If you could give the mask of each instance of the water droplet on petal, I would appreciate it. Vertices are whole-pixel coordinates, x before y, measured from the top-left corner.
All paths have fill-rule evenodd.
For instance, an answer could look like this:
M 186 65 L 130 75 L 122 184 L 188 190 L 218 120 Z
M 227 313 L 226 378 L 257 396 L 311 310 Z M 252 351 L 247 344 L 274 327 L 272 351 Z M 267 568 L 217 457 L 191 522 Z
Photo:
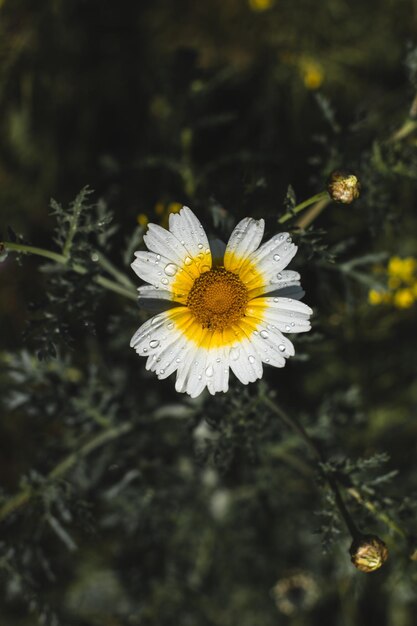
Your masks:
M 281 242 L 284 238 L 284 236 L 282 233 L 279 237 L 279 239 Z
M 153 340 L 151 340 L 149 344 L 151 348 L 156 348 L 160 345 L 160 341 L 155 339 Z
M 147 348 L 143 348 L 143 353 L 147 353 Z
M 205 254 L 208 255 L 210 254 L 210 249 L 208 248 L 205 249 Z
M 160 375 L 164 374 L 165 370 L 163 369 L 162 368 L 159 372 Z
M 282 275 L 283 274 L 279 273 L 277 275 L 278 280 L 281 280 L 282 279 Z
M 282 344 L 281 343 L 278 347 L 281 352 L 285 352 L 285 346 Z
M 181 359 L 180 358 L 176 358 L 176 363 L 180 363 L 181 361 Z
M 164 269 L 165 273 L 169 276 L 174 276 L 176 273 L 178 269 L 178 268 L 175 264 L 171 263 L 169 264 L 167 264 Z
M 169 280 L 166 278 L 162 278 L 161 281 L 162 284 L 167 285 L 169 284 Z
M 211 365 L 207 367 L 205 371 L 207 377 L 212 377 L 214 373 L 213 367 Z
M 230 358 L 235 361 L 238 360 L 239 356 L 240 356 L 240 352 L 239 348 L 235 347 L 232 347 L 230 351 Z
M 202 249 L 203 248 L 203 244 L 201 243 L 199 243 L 198 246 L 199 249 Z
M 174 328 L 174 322 L 173 324 L 172 322 L 168 324 L 167 327 L 170 331 L 171 330 Z
M 286 325 L 285 328 L 286 332 L 289 332 L 291 329 L 289 325 Z
M 253 355 L 249 355 L 248 357 L 249 363 L 253 364 L 255 361 L 255 357 Z
M 216 360 L 217 363 L 220 363 L 221 361 L 220 357 L 219 359 L 218 357 Z
M 295 325 L 295 323 L 293 322 L 291 322 L 291 326 L 294 327 Z
M 263 339 L 267 339 L 269 335 L 267 331 L 266 330 L 262 330 L 260 333 L 260 335 Z
M 192 259 L 188 256 L 187 256 L 184 261 L 185 265 L 189 266 L 190 265 L 192 264 Z
M 268 359 L 267 357 L 265 360 L 266 363 L 269 363 L 270 361 L 269 357 Z
M 278 262 L 278 260 L 279 262 L 281 258 L 280 255 L 276 254 L 273 257 L 274 261 Z

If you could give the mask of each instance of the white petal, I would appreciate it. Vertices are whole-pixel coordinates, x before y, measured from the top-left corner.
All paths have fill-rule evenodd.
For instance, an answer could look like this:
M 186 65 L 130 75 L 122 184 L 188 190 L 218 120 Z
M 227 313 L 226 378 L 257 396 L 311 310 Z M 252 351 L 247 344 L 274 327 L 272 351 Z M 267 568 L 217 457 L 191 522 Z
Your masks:
M 206 384 L 209 391 L 213 396 L 216 392 L 225 392 L 228 390 L 229 370 L 229 347 L 220 347 L 218 348 L 209 350 L 207 357 L 207 359 L 205 372 Z
M 286 359 L 294 355 L 295 351 L 292 343 L 276 328 L 274 328 L 270 325 L 266 325 L 251 336 L 250 340 L 263 362 L 276 367 L 282 367 L 285 365 Z
M 178 305 L 173 300 L 173 296 L 171 292 L 167 290 L 157 288 L 152 285 L 146 285 L 138 288 L 138 302 L 140 307 L 146 310 L 154 312 L 160 312 L 171 308 Z
M 157 288 L 172 292 L 174 284 L 177 284 L 177 274 L 181 271 L 181 283 L 184 287 L 184 291 L 191 288 L 194 280 L 193 276 L 187 272 L 186 266 L 174 263 L 167 257 L 153 252 L 143 251 L 135 252 L 136 258 L 130 266 L 140 278 Z M 187 293 L 175 293 L 175 300 L 180 301 L 185 301 Z
M 261 359 L 255 347 L 247 337 L 245 337 L 233 346 L 230 351 L 230 366 L 235 375 L 243 384 L 247 384 L 261 378 L 263 371 Z
M 171 343 L 179 336 L 179 332 L 175 328 L 175 319 L 184 314 L 184 307 L 176 307 L 167 312 L 164 312 L 153 317 L 148 320 L 139 328 L 131 339 L 130 346 L 135 349 L 138 354 L 143 355 L 159 354 L 164 349 L 166 345 Z
M 283 232 L 285 233 L 279 233 L 263 244 L 251 255 L 251 259 L 259 266 L 264 267 L 270 265 L 274 268 L 274 271 L 279 272 L 285 268 L 296 253 L 298 247 L 293 244 L 289 233 Z
M 193 212 L 187 207 L 183 207 L 179 213 L 171 213 L 169 217 L 169 227 L 170 231 L 178 240 L 191 258 L 197 257 L 203 250 L 204 254 L 210 248 L 208 240 L 204 230 L 200 222 Z
M 263 298 L 256 298 L 250 302 L 246 310 L 247 315 L 259 319 L 263 324 L 275 326 L 282 332 L 293 333 L 305 332 L 311 329 L 309 318 L 313 312 L 311 308 L 304 303 L 292 298 L 276 297 L 267 297 Z
M 286 290 L 297 288 L 298 291 L 302 291 L 300 287 L 300 273 L 290 270 L 283 270 L 280 272 L 276 272 L 274 267 L 263 269 L 263 277 L 264 281 L 261 287 L 259 285 L 259 281 L 254 282 L 256 286 L 251 285 L 251 280 L 245 281 L 245 284 L 249 290 L 249 299 L 253 298 L 258 295 L 273 292 L 281 293 L 282 292 L 286 293 Z
M 144 236 L 144 241 L 148 249 L 159 255 L 166 257 L 170 262 L 182 265 L 187 255 L 187 252 L 179 240 L 169 231 L 156 224 L 151 223 L 148 227 L 148 231 Z
M 198 349 L 194 344 L 190 344 L 184 358 L 178 367 L 177 377 L 175 385 L 176 392 L 186 392 L 187 388 L 188 378 L 191 373 L 191 371 Z
M 244 263 L 249 256 L 257 249 L 262 239 L 264 231 L 264 219 L 257 220 L 247 217 L 239 222 L 233 231 L 227 245 L 224 257 L 224 265 L 227 270 L 236 272 Z

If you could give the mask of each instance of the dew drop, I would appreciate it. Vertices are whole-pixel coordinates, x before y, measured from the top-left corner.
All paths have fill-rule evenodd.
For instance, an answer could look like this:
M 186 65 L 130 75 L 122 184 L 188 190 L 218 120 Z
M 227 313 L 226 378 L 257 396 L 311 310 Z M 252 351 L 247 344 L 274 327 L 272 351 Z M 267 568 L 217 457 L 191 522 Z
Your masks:
M 181 361 L 181 359 L 180 358 L 176 358 L 176 363 L 180 363 Z
M 161 281 L 162 284 L 167 285 L 169 284 L 169 280 L 166 278 L 162 278 Z
M 276 297 L 272 300 L 276 303 L 280 302 L 279 301 L 279 298 Z
M 205 254 L 208 255 L 210 254 L 210 249 L 208 248 L 205 249 Z
M 170 322 L 167 326 L 168 329 L 171 330 L 174 328 L 174 323 Z
M 286 325 L 285 328 L 286 332 L 289 332 L 291 329 L 289 325 Z
M 255 361 L 255 357 L 253 355 L 249 355 L 248 358 L 249 361 L 252 365 Z
M 276 254 L 273 257 L 274 261 L 278 262 L 278 260 L 279 262 L 281 258 L 280 255 Z
M 282 233 L 279 237 L 279 239 L 281 242 L 284 238 L 284 236 Z
M 147 348 L 143 348 L 143 353 L 147 353 Z
M 219 359 L 218 357 L 216 360 L 217 363 L 220 363 L 221 361 L 220 357 Z
M 201 382 L 202 378 L 202 375 L 199 375 L 198 377 L 198 381 L 199 379 Z
M 280 273 L 277 274 L 277 279 L 280 280 L 282 279 L 282 274 Z
M 187 256 L 184 261 L 185 265 L 189 266 L 190 265 L 192 264 L 192 259 L 188 256 Z
M 164 369 L 161 369 L 159 372 L 160 375 L 163 375 L 165 371 Z
M 270 361 L 269 357 L 268 359 L 267 357 L 265 360 L 266 363 L 269 363 Z
M 240 354 L 240 352 L 239 348 L 233 347 L 232 347 L 230 351 L 230 358 L 235 361 L 239 358 Z
M 291 322 L 291 326 L 294 327 L 295 325 L 295 323 L 293 322 Z
M 164 269 L 165 273 L 169 276 L 174 276 L 176 273 L 178 269 L 178 268 L 175 264 L 171 263 L 169 264 L 167 264 Z
M 198 248 L 201 250 L 203 248 L 203 244 L 202 243 L 198 243 Z
M 260 335 L 263 339 L 267 339 L 269 335 L 267 331 L 266 330 L 262 330 L 260 333 Z
M 156 256 L 156 262 L 158 263 L 161 257 L 158 253 Z
M 278 347 L 281 352 L 285 352 L 285 346 L 282 344 L 281 343 Z
M 212 377 L 214 373 L 213 367 L 211 365 L 207 367 L 205 371 L 207 377 Z
M 158 347 L 160 343 L 159 340 L 158 340 L 155 339 L 150 341 L 149 346 L 152 348 L 156 348 Z
M 159 323 L 159 320 L 160 322 L 162 316 L 158 315 L 154 317 L 151 321 L 151 325 L 155 325 L 155 324 Z

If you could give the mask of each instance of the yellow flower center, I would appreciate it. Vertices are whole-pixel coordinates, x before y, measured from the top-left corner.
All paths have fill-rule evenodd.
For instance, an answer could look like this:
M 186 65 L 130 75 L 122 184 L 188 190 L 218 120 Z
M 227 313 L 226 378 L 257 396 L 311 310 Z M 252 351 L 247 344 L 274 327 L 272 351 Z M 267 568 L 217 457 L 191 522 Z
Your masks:
M 221 331 L 238 321 L 244 316 L 248 300 L 248 290 L 237 274 L 229 271 L 222 267 L 217 267 L 200 275 L 195 281 L 188 295 L 187 306 L 203 328 L 217 331 Z

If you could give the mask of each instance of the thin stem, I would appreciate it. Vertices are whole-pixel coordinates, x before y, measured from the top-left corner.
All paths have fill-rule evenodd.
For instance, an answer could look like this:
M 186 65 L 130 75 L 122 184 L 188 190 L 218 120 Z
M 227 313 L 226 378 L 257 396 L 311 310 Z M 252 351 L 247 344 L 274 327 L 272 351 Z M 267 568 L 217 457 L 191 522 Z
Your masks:
M 113 440 L 130 433 L 133 429 L 133 425 L 128 423 L 123 424 L 106 430 L 98 434 L 78 450 L 70 454 L 61 461 L 55 468 L 51 470 L 47 476 L 47 480 L 55 480 L 64 476 L 69 472 L 80 459 L 84 458 L 98 448 Z M 19 493 L 13 497 L 0 507 L 0 522 L 29 502 L 36 492 L 30 488 L 25 488 Z
M 128 288 L 134 288 L 133 282 L 123 273 L 118 270 L 109 260 L 103 253 L 96 251 L 92 255 L 97 255 L 97 259 L 99 264 L 111 275 L 120 283 L 124 285 Z
M 46 258 L 56 262 L 62 265 L 68 265 L 68 258 L 61 254 L 48 250 L 27 245 L 9 242 L 2 242 L 2 244 L 6 250 L 8 250 L 32 254 Z M 136 291 L 132 285 L 128 286 L 119 282 L 113 281 L 102 276 L 95 276 L 93 279 L 96 283 L 105 288 L 128 298 L 136 301 L 137 297 Z M 83 275 L 87 273 L 87 269 L 79 264 L 74 264 L 69 267 L 78 274 Z
M 320 201 L 325 199 L 329 199 L 329 195 L 327 191 L 323 191 L 318 193 L 295 206 L 294 208 L 283 215 L 282 217 L 278 219 L 278 223 L 282 224 L 289 220 L 294 216 L 309 206 Z
M 371 502 L 365 499 L 360 493 L 357 488 L 351 487 L 347 489 L 348 494 L 350 495 L 358 502 L 389 527 L 393 532 L 406 539 L 407 535 L 405 531 L 385 513 L 381 511 Z
M 73 213 L 71 217 L 67 237 L 64 246 L 63 250 L 63 254 L 66 259 L 70 257 L 71 248 L 74 237 L 77 231 L 78 222 L 83 206 L 82 201 L 76 202 L 73 206 Z M 81 199 L 81 194 L 77 197 Z
M 360 538 L 361 534 L 350 515 L 345 505 L 337 484 L 333 477 L 323 467 L 326 460 L 320 449 L 314 440 L 309 435 L 302 425 L 295 418 L 291 417 L 278 406 L 268 397 L 264 397 L 263 401 L 285 424 L 288 427 L 295 431 L 301 437 L 312 453 L 316 457 L 320 464 L 320 468 L 323 476 L 334 494 L 335 501 L 341 515 L 353 539 Z

